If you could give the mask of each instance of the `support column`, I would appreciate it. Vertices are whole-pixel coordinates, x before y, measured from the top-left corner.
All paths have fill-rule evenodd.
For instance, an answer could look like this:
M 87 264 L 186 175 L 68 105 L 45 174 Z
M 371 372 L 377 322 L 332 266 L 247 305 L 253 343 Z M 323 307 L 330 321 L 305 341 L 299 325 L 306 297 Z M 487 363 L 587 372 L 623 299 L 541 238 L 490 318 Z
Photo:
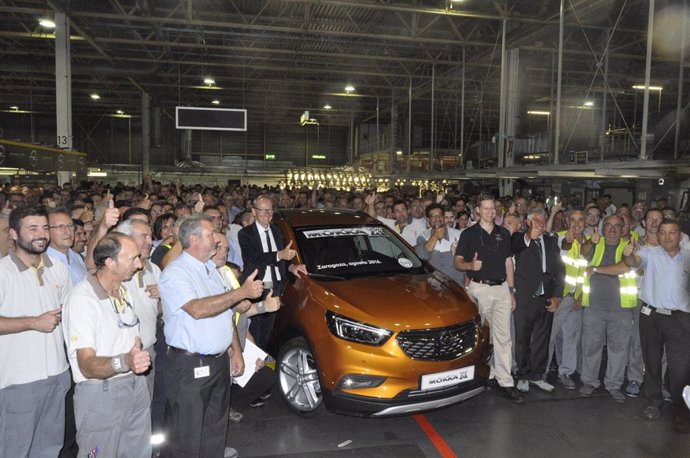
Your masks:
M 142 174 L 145 180 L 149 177 L 150 173 L 150 96 L 146 92 L 142 93 L 141 108 L 142 132 Z
M 431 133 L 428 170 L 433 172 L 434 156 L 435 134 L 435 64 L 432 64 L 431 91 Z
M 682 22 L 681 46 L 680 50 L 679 63 L 678 93 L 677 98 L 676 123 L 675 127 L 674 150 L 674 159 L 678 158 L 679 137 L 681 124 L 682 108 L 682 99 L 683 87 L 684 69 L 685 51 L 686 29 L 686 22 L 684 19 Z M 683 0 L 683 18 L 687 18 L 687 0 Z
M 406 172 L 410 172 L 410 162 L 413 152 L 413 140 L 412 129 L 413 131 L 412 122 L 412 78 L 411 74 L 409 78 L 408 93 L 408 148 L 406 162 Z
M 505 166 L 505 135 L 506 119 L 507 71 L 506 38 L 506 20 L 504 19 L 502 23 L 501 65 L 500 78 L 499 122 L 497 144 L 497 162 L 499 170 Z
M 563 60 L 563 45 L 565 4 L 565 0 L 561 0 L 560 4 L 559 25 L 558 59 L 557 95 L 556 98 L 556 110 L 554 124 L 555 133 L 554 137 L 553 158 L 553 165 L 559 165 L 560 144 L 560 129 L 561 107 L 561 100 Z
M 464 170 L 465 163 L 464 138 L 464 131 L 465 109 L 465 62 L 466 56 L 465 51 L 465 47 L 463 47 L 462 54 L 462 63 L 461 98 L 460 131 L 460 145 L 461 165 Z
M 71 63 L 70 42 L 70 24 L 69 19 L 65 13 L 61 12 L 55 12 L 55 59 L 56 65 L 55 69 L 56 81 L 56 109 L 57 143 L 58 147 L 69 150 L 73 149 L 72 124 Z
M 608 77 L 609 55 L 609 50 L 607 46 L 610 33 L 608 29 L 604 35 L 604 44 L 605 48 L 604 63 L 604 89 L 602 95 L 602 111 L 601 126 L 600 149 L 600 161 L 603 162 L 605 157 L 607 141 L 607 110 L 608 88 Z
M 649 102 L 649 91 L 651 71 L 651 62 L 653 38 L 653 27 L 655 0 L 650 0 L 649 4 L 648 21 L 647 41 L 645 75 L 645 86 L 644 90 L 642 128 L 640 142 L 640 160 L 647 160 L 647 136 L 648 124 Z
M 391 104 L 390 139 L 389 151 L 388 166 L 388 173 L 394 173 L 394 165 L 396 158 L 396 141 L 397 113 L 395 99 L 395 94 L 394 89 L 391 89 Z

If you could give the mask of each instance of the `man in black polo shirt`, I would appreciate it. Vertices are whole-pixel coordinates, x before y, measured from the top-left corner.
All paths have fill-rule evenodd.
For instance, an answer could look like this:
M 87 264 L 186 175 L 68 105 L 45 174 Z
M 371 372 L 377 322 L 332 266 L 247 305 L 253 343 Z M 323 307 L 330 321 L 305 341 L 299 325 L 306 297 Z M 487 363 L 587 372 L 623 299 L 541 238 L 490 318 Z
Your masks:
M 495 379 L 497 392 L 515 403 L 525 402 L 514 386 L 514 381 L 511 375 L 512 348 L 510 328 L 511 314 L 515 307 L 513 264 L 509 231 L 494 224 L 495 212 L 494 198 L 489 195 L 483 195 L 478 198 L 478 211 L 481 221 L 462 232 L 455 254 L 455 267 L 459 270 L 467 272 L 467 277 L 471 280 L 467 288 L 468 293 L 474 297 L 483 318 L 489 322 L 494 351 L 491 367 L 491 377 Z

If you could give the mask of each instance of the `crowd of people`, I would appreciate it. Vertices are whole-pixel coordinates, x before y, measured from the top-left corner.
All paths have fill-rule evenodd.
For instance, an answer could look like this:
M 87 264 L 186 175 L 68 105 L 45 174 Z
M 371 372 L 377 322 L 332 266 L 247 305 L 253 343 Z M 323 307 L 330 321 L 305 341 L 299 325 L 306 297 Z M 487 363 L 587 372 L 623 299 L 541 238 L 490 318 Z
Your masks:
M 494 351 L 491 366 L 491 390 L 520 405 L 531 388 L 553 392 L 554 382 L 587 398 L 603 385 L 599 375 L 604 349 L 607 359 L 603 387 L 617 403 L 643 394 L 648 401 L 643 414 L 651 421 L 660 418 L 665 399 L 672 402 L 674 429 L 690 433 L 690 418 L 680 393 L 690 381 L 690 244 L 674 209 L 664 200 L 615 205 L 607 195 L 582 205 L 577 195 L 551 198 L 432 192 L 411 195 L 399 189 L 378 193 L 315 188 L 310 190 L 248 186 L 224 187 L 182 186 L 179 181 L 168 184 L 151 182 L 138 188 L 88 183 L 82 185 L 4 186 L 0 196 L 0 436 L 13 438 L 0 443 L 0 456 L 83 456 L 151 456 L 152 398 L 159 395 L 165 400 L 163 457 L 238 456 L 227 433 L 228 423 L 242 421 L 242 410 L 266 403 L 276 379 L 269 357 L 246 362 L 242 350 L 250 346 L 266 350 L 287 279 L 308 274 L 305 267 L 295 261 L 296 251 L 272 222 L 275 208 L 347 208 L 369 214 L 399 234 L 425 260 L 462 286 L 478 307 L 483 320 L 489 324 Z M 232 383 L 247 370 L 253 375 L 243 385 Z

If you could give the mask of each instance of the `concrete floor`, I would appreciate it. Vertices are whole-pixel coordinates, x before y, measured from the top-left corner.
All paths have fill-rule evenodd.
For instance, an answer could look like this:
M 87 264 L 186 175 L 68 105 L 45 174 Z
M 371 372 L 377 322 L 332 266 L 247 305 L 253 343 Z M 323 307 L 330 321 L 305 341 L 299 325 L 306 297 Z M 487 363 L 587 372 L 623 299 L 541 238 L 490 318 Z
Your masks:
M 309 417 L 299 417 L 285 405 L 276 390 L 264 407 L 244 411 L 244 419 L 238 424 L 230 424 L 227 444 L 237 448 L 240 457 L 276 456 L 307 457 L 436 457 L 441 456 L 530 457 L 690 457 L 690 435 L 677 434 L 672 428 L 670 404 L 665 405 L 660 421 L 648 421 L 641 415 L 646 403 L 644 398 L 629 399 L 623 404 L 617 404 L 601 389 L 590 399 L 580 398 L 577 392 L 567 391 L 558 386 L 554 393 L 548 394 L 534 389 L 528 394 L 524 405 L 515 405 L 489 391 L 455 406 L 423 415 L 453 452 L 440 453 L 413 416 L 379 419 L 364 419 L 333 414 L 322 410 Z

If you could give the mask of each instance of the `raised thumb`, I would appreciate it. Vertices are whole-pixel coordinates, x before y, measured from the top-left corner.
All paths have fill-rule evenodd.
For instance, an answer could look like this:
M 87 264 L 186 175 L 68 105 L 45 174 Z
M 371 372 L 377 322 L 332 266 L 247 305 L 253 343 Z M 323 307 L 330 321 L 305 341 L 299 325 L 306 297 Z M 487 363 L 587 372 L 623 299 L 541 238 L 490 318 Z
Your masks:
M 142 348 L 142 344 L 141 340 L 139 336 L 136 336 L 135 339 L 134 348 L 141 350 Z
M 108 208 L 114 208 L 114 203 L 113 199 L 109 199 L 108 204 Z
M 473 261 L 479 260 L 478 259 L 478 252 L 475 252 L 475 257 L 474 255 Z

